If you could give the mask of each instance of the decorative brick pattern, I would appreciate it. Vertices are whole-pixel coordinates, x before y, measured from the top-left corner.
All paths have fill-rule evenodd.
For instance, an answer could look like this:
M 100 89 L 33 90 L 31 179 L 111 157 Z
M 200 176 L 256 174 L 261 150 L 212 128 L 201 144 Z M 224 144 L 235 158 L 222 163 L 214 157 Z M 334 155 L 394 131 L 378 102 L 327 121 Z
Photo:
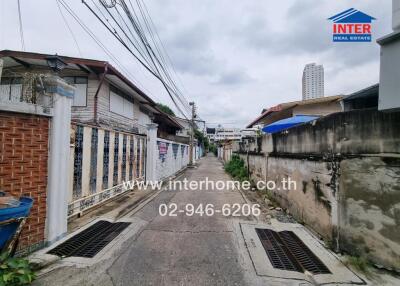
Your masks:
M 19 249 L 25 249 L 34 245 L 41 245 L 45 238 L 46 203 L 47 187 L 48 154 L 49 146 L 49 118 L 33 115 L 29 115 L 14 113 L 0 112 L 0 190 L 17 197 L 23 196 L 30 196 L 35 200 L 29 217 L 20 237 L 19 245 Z

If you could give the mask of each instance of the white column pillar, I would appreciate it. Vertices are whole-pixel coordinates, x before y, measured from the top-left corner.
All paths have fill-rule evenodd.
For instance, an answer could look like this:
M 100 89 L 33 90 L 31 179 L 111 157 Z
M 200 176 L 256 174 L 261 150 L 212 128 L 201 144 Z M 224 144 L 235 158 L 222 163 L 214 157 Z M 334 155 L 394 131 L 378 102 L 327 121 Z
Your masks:
M 146 175 L 146 180 L 149 181 L 155 180 L 157 179 L 156 175 L 157 153 L 157 131 L 158 125 L 153 123 L 149 124 L 147 124 L 147 148 Z
M 50 137 L 49 165 L 48 172 L 47 209 L 46 230 L 47 228 L 47 241 L 51 244 L 65 235 L 67 231 L 67 219 L 69 175 L 70 139 L 71 109 L 72 101 L 75 89 L 57 76 L 50 76 L 45 79 L 45 83 L 46 91 L 52 95 L 53 101 L 53 117 L 51 122 Z

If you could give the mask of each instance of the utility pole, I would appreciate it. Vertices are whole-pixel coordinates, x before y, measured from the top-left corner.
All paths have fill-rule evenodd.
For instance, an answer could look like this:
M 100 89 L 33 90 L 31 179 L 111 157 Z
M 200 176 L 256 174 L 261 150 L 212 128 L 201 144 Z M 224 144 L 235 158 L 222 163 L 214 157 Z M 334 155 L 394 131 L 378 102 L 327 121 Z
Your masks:
M 189 155 L 189 166 L 193 166 L 193 157 L 194 139 L 194 131 L 195 129 L 194 124 L 196 116 L 196 107 L 194 102 L 189 102 L 189 104 L 192 108 L 191 119 L 191 132 L 190 136 Z

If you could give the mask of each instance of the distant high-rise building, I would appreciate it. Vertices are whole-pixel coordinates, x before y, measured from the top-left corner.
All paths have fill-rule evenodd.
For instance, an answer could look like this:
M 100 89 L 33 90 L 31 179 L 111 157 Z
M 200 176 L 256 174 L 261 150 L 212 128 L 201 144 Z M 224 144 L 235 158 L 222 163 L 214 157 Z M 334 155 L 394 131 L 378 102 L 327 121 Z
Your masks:
M 305 100 L 315 98 L 319 98 L 324 96 L 324 69 L 322 65 L 316 65 L 315 63 L 311 63 L 306 65 L 303 72 L 302 83 L 302 99 Z

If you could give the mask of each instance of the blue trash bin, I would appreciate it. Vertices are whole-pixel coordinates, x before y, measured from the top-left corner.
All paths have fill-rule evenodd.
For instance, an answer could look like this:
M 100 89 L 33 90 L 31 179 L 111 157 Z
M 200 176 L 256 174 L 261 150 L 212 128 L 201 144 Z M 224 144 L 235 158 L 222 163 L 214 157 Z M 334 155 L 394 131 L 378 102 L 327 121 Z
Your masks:
M 19 202 L 20 200 L 20 205 L 17 207 L 4 208 L 0 209 L 0 222 L 15 218 L 21 218 L 28 217 L 31 208 L 33 204 L 33 199 L 29 197 L 20 197 Z M 19 225 L 19 222 L 15 222 L 5 225 L 0 225 L 0 250 L 2 250 L 6 243 L 15 233 Z

